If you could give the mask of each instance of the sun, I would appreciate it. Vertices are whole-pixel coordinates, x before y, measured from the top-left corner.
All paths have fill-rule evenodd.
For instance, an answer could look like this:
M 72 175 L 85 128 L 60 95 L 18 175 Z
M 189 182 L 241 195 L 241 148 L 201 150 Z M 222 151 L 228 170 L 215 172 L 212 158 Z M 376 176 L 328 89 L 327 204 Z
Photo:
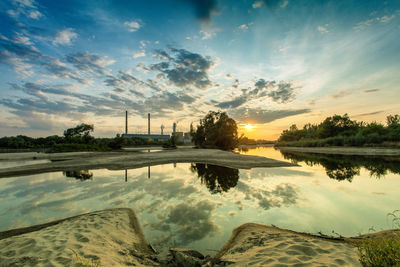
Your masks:
M 250 124 L 247 124 L 243 127 L 247 130 L 250 130 L 254 128 L 254 126 Z

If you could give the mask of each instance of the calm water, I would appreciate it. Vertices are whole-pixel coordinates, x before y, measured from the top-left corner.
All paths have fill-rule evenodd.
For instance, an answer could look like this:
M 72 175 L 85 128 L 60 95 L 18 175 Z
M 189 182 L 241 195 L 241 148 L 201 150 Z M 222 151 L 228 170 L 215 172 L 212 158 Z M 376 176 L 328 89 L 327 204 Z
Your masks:
M 257 168 L 249 170 L 236 169 L 200 164 L 170 164 L 123 171 L 113 171 L 103 170 L 50 173 L 23 177 L 0 179 L 0 231 L 19 227 L 32 225 L 91 211 L 114 207 L 129 207 L 135 211 L 147 240 L 157 248 L 166 244 L 172 247 L 189 247 L 211 255 L 222 246 L 231 235 L 232 229 L 246 222 L 269 224 L 298 231 L 332 234 L 332 230 L 344 236 L 349 236 L 367 232 L 371 229 L 379 230 L 391 228 L 391 222 L 386 218 L 388 213 L 400 208 L 400 195 L 398 191 L 400 187 L 399 162 L 394 159 L 333 156 L 281 153 L 269 147 L 251 149 L 241 153 L 265 156 L 281 160 L 297 162 L 301 167 L 273 168 Z

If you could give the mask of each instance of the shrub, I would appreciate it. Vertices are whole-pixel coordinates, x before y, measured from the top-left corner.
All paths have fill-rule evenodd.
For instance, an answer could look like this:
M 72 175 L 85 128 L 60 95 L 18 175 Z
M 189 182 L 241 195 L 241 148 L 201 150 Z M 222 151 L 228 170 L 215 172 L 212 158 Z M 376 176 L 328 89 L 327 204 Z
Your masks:
M 360 258 L 360 263 L 364 266 L 400 266 L 400 239 L 390 238 L 389 239 L 383 238 L 375 239 L 362 242 L 358 247 Z

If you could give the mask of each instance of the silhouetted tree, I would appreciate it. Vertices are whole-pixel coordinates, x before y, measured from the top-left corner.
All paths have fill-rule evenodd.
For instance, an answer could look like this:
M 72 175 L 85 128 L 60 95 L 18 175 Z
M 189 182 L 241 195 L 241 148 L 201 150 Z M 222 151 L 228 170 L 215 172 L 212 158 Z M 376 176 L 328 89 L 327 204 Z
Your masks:
M 204 118 L 200 120 L 200 123 L 196 130 L 191 131 L 192 139 L 196 146 L 204 148 L 218 148 L 226 150 L 230 150 L 235 148 L 238 144 L 239 140 L 237 129 L 237 125 L 235 121 L 231 118 L 224 112 L 218 112 L 210 111 Z
M 93 141 L 94 139 L 95 138 L 90 135 L 90 132 L 93 132 L 95 126 L 83 123 L 73 128 L 70 128 L 64 131 L 64 136 L 67 142 L 72 143 L 83 143 L 87 144 Z

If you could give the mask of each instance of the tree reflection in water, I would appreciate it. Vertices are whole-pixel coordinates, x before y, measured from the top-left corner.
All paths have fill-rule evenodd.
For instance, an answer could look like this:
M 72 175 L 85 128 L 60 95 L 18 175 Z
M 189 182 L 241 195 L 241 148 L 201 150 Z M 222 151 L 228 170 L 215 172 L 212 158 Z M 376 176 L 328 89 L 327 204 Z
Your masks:
M 93 177 L 93 173 L 88 170 L 75 170 L 73 171 L 64 171 L 63 174 L 64 175 L 67 177 L 69 177 L 77 179 L 82 181 L 90 179 L 94 178 Z
M 295 163 L 304 162 L 309 166 L 320 165 L 324 167 L 327 175 L 331 178 L 340 181 L 345 180 L 352 181 L 353 177 L 360 174 L 360 170 L 362 167 L 369 171 L 371 177 L 372 176 L 378 178 L 384 177 L 389 171 L 395 174 L 400 174 L 400 159 L 393 157 L 378 157 L 366 156 L 344 155 L 319 154 L 313 153 L 291 152 L 280 151 L 284 158 L 290 160 Z
M 208 164 L 198 163 L 192 163 L 190 168 L 193 173 L 197 172 L 198 177 L 201 179 L 201 183 L 206 185 L 206 186 L 212 194 L 226 192 L 231 188 L 236 186 L 239 179 L 239 170 L 237 169 L 220 166 Z

